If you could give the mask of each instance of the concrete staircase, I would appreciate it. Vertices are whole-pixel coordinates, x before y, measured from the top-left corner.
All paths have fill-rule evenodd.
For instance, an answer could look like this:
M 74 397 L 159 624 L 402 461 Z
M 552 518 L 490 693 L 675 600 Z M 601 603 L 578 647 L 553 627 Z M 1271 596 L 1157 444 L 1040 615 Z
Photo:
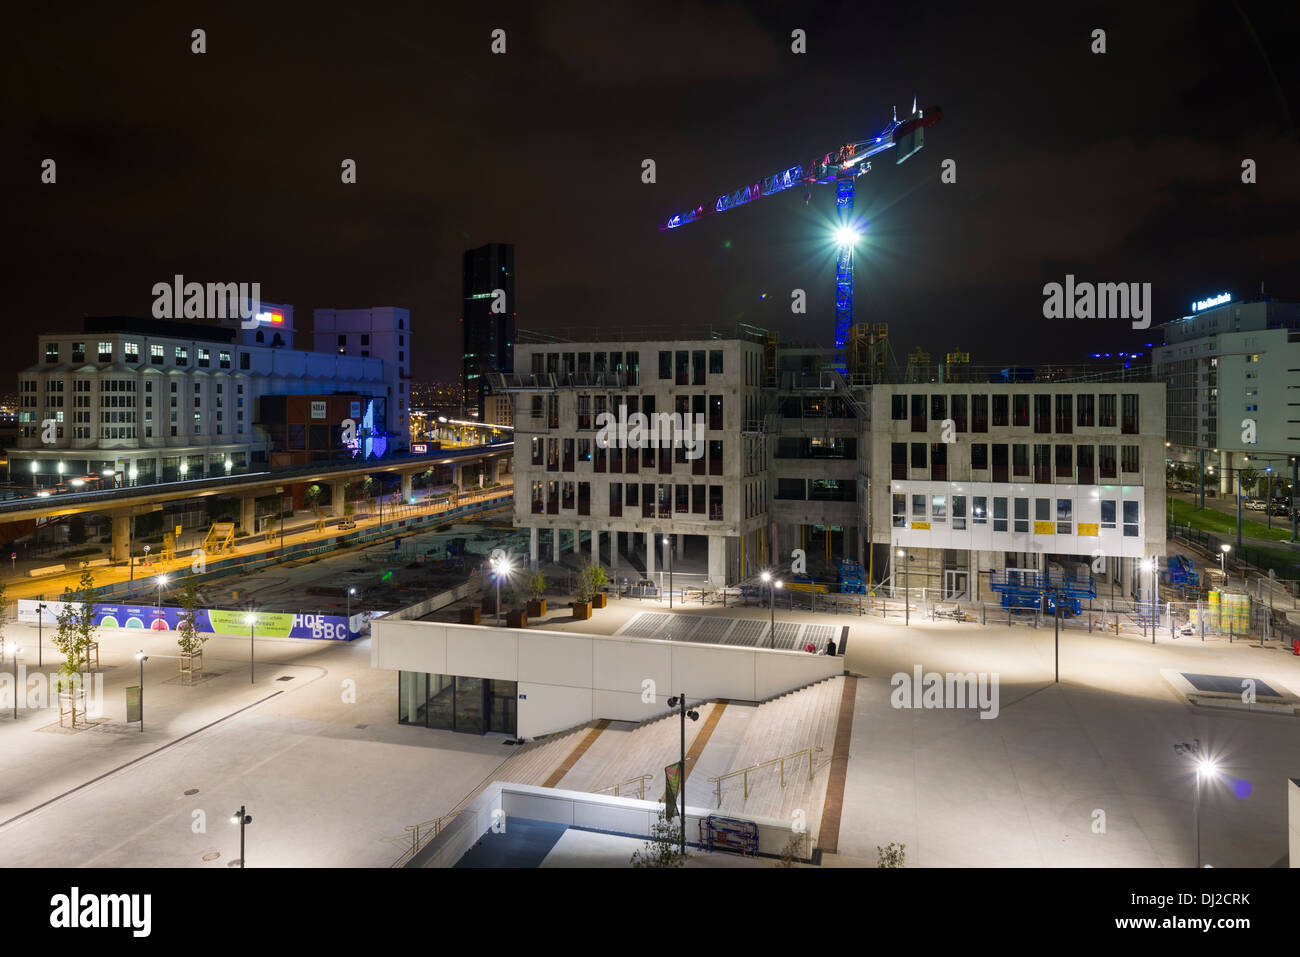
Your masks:
M 801 811 L 814 847 L 824 804 L 844 684 L 843 676 L 835 676 L 759 704 L 750 719 L 744 737 L 732 761 L 730 770 L 739 770 L 814 746 L 825 749 L 812 755 L 812 781 L 809 777 L 808 755 L 785 763 L 785 784 L 782 788 L 780 766 L 774 764 L 749 773 L 749 795 L 745 794 L 742 774 L 722 781 L 722 802 L 717 814 L 749 818 L 760 817 L 790 821 L 796 810 Z M 710 807 L 717 805 L 717 797 L 711 795 Z
M 643 774 L 650 774 L 654 778 L 647 785 L 645 800 L 660 800 L 664 789 L 664 767 L 680 759 L 681 745 L 680 717 L 675 713 L 633 726 L 630 730 L 620 732 L 619 747 L 603 754 L 604 760 L 597 767 L 579 760 L 556 786 L 563 789 L 582 790 L 593 792 L 622 783 Z M 693 707 L 700 715 L 698 722 L 687 720 L 686 743 L 688 752 L 716 704 L 710 702 Z M 689 777 L 693 769 L 688 761 L 687 772 Z M 588 753 L 594 757 L 597 749 L 593 747 Z M 620 796 L 629 796 L 625 790 Z

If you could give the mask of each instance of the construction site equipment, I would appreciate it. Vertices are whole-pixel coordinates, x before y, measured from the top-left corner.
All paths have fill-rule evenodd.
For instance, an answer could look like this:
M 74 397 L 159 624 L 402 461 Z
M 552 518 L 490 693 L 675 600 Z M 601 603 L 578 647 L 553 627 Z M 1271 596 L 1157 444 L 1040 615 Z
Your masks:
M 158 556 L 160 561 L 174 559 L 176 554 L 176 547 L 174 533 L 170 532 L 163 533 L 163 539 Z
M 909 355 L 906 372 L 906 382 L 911 383 L 922 383 L 931 381 L 930 354 L 917 346 Z
M 208 555 L 219 554 L 233 549 L 235 538 L 235 522 L 214 522 L 211 526 L 202 543 L 202 551 Z
M 840 584 L 840 592 L 844 594 L 865 594 L 866 590 L 862 567 L 859 562 L 843 558 L 838 558 L 837 562 Z
M 1067 575 L 1042 575 L 1037 570 L 1008 568 L 1001 571 L 990 571 L 989 584 L 991 589 L 1000 595 L 1002 607 L 1015 611 L 1022 610 L 1037 611 L 1041 609 L 1050 615 L 1056 616 L 1058 601 L 1063 618 L 1077 616 L 1082 613 L 1082 598 L 1096 598 L 1096 582 L 1090 577 L 1075 577 Z
M 941 120 L 942 112 L 938 106 L 919 111 L 914 100 L 911 117 L 900 123 L 896 117 L 874 136 L 848 143 L 811 161 L 794 166 L 716 198 L 711 204 L 702 204 L 673 216 L 659 226 L 660 231 L 678 228 L 709 214 L 722 212 L 792 187 L 834 183 L 836 190 L 837 224 L 835 239 L 837 249 L 835 327 L 836 368 L 846 372 L 853 322 L 853 260 L 855 243 L 860 238 L 861 224 L 853 215 L 856 178 L 871 170 L 870 157 L 897 146 L 896 164 L 904 161 L 924 147 L 924 130 Z M 806 204 L 811 198 L 810 191 L 805 198 Z
M 1176 587 L 1186 586 L 1197 587 L 1200 583 L 1199 576 L 1195 573 L 1193 563 L 1190 558 L 1182 555 L 1169 555 L 1167 559 L 1167 579 L 1169 584 Z

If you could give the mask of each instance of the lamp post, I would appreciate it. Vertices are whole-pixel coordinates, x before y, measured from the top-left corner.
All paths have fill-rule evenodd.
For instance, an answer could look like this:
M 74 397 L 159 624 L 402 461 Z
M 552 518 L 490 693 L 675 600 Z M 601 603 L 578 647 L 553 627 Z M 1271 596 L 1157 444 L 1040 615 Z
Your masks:
M 1156 635 L 1156 622 L 1154 616 L 1158 607 L 1155 592 L 1155 563 L 1153 559 L 1148 558 L 1143 560 L 1140 567 L 1143 572 L 1150 576 L 1148 587 L 1148 595 L 1151 614 L 1143 617 L 1151 619 L 1151 639 L 1154 646 Z
M 13 661 L 13 716 L 16 722 L 18 716 L 18 703 L 19 695 L 18 672 L 18 656 L 22 650 L 20 646 L 10 644 L 6 639 L 3 645 L 3 651 L 11 654 Z
M 1220 554 L 1221 570 L 1223 573 L 1226 581 L 1227 574 L 1226 571 L 1226 556 L 1231 550 L 1232 546 L 1224 542 L 1220 547 Z
M 349 639 L 351 636 L 351 627 L 350 623 L 351 615 L 350 610 L 352 597 L 356 591 L 355 587 L 349 587 L 347 590 L 347 627 Z
M 783 587 L 782 581 L 773 577 L 770 572 L 764 571 L 761 576 L 762 580 L 769 585 L 770 607 L 770 636 L 769 643 L 771 647 L 775 648 L 774 629 L 774 598 L 775 590 Z
M 156 582 L 158 589 L 158 596 L 156 604 L 156 609 L 160 611 L 161 601 L 161 593 L 163 588 L 168 582 L 168 576 L 165 574 L 161 574 L 157 576 Z
M 493 557 L 490 561 L 496 586 L 496 603 L 497 623 L 499 627 L 502 621 L 501 610 L 501 583 L 503 578 L 509 575 L 511 568 L 508 556 L 501 555 Z
M 680 715 L 680 742 L 679 787 L 681 799 L 680 830 L 680 851 L 684 856 L 686 845 L 686 817 L 685 784 L 686 776 L 685 761 L 686 753 L 685 738 L 686 720 L 688 716 L 693 722 L 699 719 L 698 711 L 693 710 L 687 711 L 685 695 L 678 695 L 668 699 L 668 707 L 679 709 Z
M 252 817 L 246 813 L 246 807 L 242 804 L 240 808 L 230 819 L 232 825 L 238 825 L 240 829 L 240 852 L 239 865 L 241 869 L 245 867 L 245 827 L 252 822 Z
M 668 559 L 669 579 L 669 589 L 668 594 L 670 611 L 672 609 L 673 589 L 673 554 L 671 541 L 669 535 L 665 535 L 662 540 L 665 547 Z
M 1217 768 L 1213 761 L 1202 752 L 1198 737 L 1191 744 L 1183 743 L 1174 745 L 1175 752 L 1189 755 L 1196 764 L 1196 786 L 1194 806 L 1195 854 L 1195 861 L 1197 869 L 1201 869 L 1201 847 L 1199 813 L 1201 797 L 1201 784 L 1203 776 L 1210 777 L 1216 774 Z
M 897 549 L 897 556 L 904 559 L 904 573 L 905 581 L 904 592 L 905 614 L 905 626 L 910 625 L 910 556 L 906 549 Z
M 42 601 L 38 601 L 37 611 L 38 613 L 38 668 L 43 667 L 42 661 L 43 647 L 43 612 L 48 606 Z
M 188 471 L 188 464 L 186 461 L 182 461 L 179 467 L 179 471 L 181 480 L 184 481 L 186 478 Z
M 255 654 L 254 635 L 256 618 L 255 607 L 251 602 L 244 620 L 249 627 L 250 633 L 250 683 L 254 683 L 254 658 Z
M 143 705 L 144 701 L 143 682 L 143 668 L 144 662 L 150 659 L 140 650 L 135 656 L 139 664 L 139 721 L 141 734 L 143 731 Z

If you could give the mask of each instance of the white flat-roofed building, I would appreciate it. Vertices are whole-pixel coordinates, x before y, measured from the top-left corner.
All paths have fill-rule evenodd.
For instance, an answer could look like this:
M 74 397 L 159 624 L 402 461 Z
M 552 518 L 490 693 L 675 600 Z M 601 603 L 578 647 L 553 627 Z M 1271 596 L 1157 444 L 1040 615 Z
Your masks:
M 910 554 L 909 588 L 927 587 L 946 598 L 993 598 L 981 587 L 980 574 L 1014 567 L 1047 571 L 1055 564 L 1072 576 L 1080 565 L 1104 565 L 1107 577 L 1128 593 L 1136 586 L 1141 560 L 1165 554 L 1165 507 L 1164 384 L 1144 380 L 927 383 L 876 385 L 871 390 L 870 530 L 873 544 L 888 544 L 891 563 L 901 548 Z M 903 586 L 901 567 L 894 574 L 894 587 Z
M 37 363 L 19 373 L 20 433 L 9 471 L 14 481 L 40 485 L 56 484 L 61 478 L 113 470 L 126 482 L 145 483 L 242 471 L 266 460 L 272 444 L 255 419 L 260 396 L 344 393 L 379 396 L 387 394 L 386 366 L 382 359 L 308 352 L 270 344 L 279 327 L 270 321 L 243 330 L 235 323 L 207 324 L 133 317 L 97 317 L 83 320 L 83 332 L 40 335 Z M 291 341 L 291 311 L 288 316 L 289 338 L 280 333 L 282 342 Z M 260 332 L 269 344 L 256 342 Z
M 410 445 L 410 361 L 412 353 L 410 311 L 401 307 L 371 307 L 355 309 L 322 308 L 314 310 L 313 342 L 315 351 L 368 359 L 378 359 L 383 361 L 388 415 L 389 448 L 404 452 Z

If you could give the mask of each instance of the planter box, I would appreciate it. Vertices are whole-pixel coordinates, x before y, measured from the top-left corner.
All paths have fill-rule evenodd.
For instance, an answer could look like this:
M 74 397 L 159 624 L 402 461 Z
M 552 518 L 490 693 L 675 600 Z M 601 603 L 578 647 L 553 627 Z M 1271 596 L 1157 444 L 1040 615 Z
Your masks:
M 482 614 L 493 615 L 497 613 L 495 595 L 483 597 L 481 604 Z
M 461 624 L 467 624 L 476 625 L 480 624 L 481 618 L 481 612 L 479 608 L 468 607 L 460 609 L 460 615 L 459 620 Z
M 507 625 L 511 628 L 526 628 L 528 616 L 525 611 L 513 611 L 508 613 L 507 618 Z
M 547 603 L 545 598 L 527 601 L 526 612 L 529 617 L 539 618 L 546 615 L 547 611 Z
M 607 607 L 607 596 L 603 591 L 593 596 L 592 604 L 594 608 L 603 608 Z
M 592 610 L 592 606 L 590 602 L 572 602 L 571 606 L 573 617 L 579 620 L 587 620 L 591 618 Z

